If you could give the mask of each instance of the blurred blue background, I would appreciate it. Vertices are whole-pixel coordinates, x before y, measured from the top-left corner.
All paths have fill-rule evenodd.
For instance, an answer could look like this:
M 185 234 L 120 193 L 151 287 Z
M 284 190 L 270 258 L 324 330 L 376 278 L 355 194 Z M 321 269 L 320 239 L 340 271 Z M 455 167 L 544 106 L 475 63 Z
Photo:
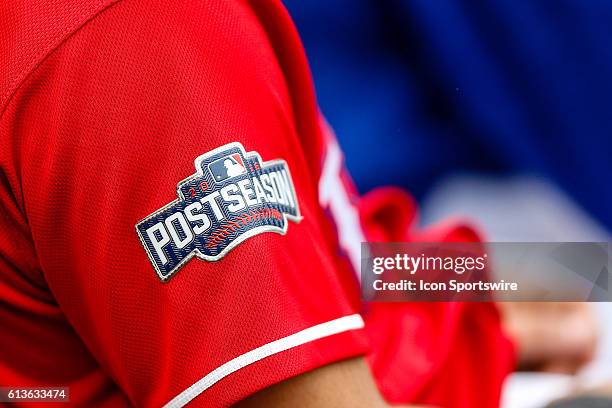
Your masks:
M 399 184 L 421 200 L 438 181 L 449 174 L 471 172 L 493 175 L 532 174 L 550 181 L 606 227 L 612 227 L 612 192 L 610 188 L 612 139 L 612 0 L 534 1 L 359 0 L 309 1 L 287 0 L 286 4 L 301 34 L 311 66 L 321 108 L 335 130 L 346 155 L 347 165 L 361 193 L 380 185 Z

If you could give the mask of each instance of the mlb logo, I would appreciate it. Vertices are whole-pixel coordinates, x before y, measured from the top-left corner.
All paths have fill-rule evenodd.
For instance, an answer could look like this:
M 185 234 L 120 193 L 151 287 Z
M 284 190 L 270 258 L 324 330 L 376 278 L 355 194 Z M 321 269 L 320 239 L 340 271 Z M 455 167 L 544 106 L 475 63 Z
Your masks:
M 209 164 L 208 168 L 215 182 L 220 182 L 229 178 L 238 176 L 246 173 L 247 171 L 244 165 L 241 155 L 237 153 L 235 153 L 219 159 Z

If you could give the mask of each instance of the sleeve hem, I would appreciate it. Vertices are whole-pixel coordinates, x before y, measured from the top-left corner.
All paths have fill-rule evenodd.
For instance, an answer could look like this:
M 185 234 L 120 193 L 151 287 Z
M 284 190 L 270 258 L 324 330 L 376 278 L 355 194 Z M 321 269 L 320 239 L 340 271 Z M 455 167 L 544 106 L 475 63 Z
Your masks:
M 359 314 L 353 314 L 315 325 L 290 335 L 263 345 L 237 357 L 225 363 L 207 374 L 202 378 L 169 401 L 163 408 L 171 408 L 182 407 L 219 381 L 231 374 L 249 365 L 268 357 L 304 344 L 320 339 L 351 330 L 360 329 L 364 327 L 364 322 L 362 318 Z

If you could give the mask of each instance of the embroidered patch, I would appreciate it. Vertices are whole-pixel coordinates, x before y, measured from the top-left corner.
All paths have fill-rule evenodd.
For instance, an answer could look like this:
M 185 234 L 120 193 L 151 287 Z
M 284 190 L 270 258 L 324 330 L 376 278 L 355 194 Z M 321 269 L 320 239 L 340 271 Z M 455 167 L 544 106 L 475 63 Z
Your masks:
M 298 223 L 301 219 L 298 203 L 289 169 L 284 159 L 262 162 L 258 152 L 246 153 L 241 143 L 231 143 L 195 158 L 196 173 L 176 185 L 178 198 L 136 224 L 136 231 L 160 279 L 164 282 L 194 256 L 207 261 L 217 261 L 240 243 L 248 238 L 267 231 L 286 234 L 289 219 Z

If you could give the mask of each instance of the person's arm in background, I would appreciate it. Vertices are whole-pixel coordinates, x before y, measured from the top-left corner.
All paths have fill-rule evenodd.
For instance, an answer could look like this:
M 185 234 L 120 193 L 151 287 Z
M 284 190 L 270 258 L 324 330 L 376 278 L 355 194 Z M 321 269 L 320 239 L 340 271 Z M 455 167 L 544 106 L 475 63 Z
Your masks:
M 574 374 L 592 360 L 596 351 L 599 332 L 596 319 L 590 304 L 574 302 L 503 302 L 499 304 L 502 314 L 504 328 L 515 343 L 517 350 L 517 369 L 527 371 L 537 371 Z

